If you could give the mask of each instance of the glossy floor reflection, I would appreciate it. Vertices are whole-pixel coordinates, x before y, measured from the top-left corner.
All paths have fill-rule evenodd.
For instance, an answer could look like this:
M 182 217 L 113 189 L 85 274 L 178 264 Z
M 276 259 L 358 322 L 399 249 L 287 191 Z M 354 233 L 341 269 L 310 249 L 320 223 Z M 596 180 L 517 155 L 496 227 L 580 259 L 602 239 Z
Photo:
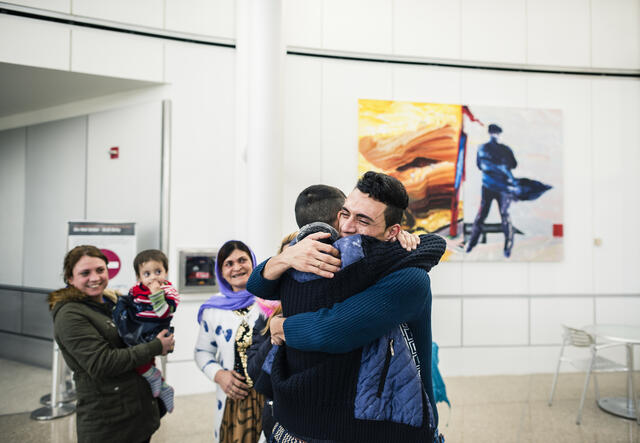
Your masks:
M 576 426 L 575 421 L 584 378 L 584 374 L 564 374 L 560 377 L 554 405 L 549 408 L 547 401 L 552 379 L 550 374 L 517 376 L 450 377 L 445 380 L 452 408 L 439 404 L 440 427 L 448 443 L 521 442 L 640 443 L 640 427 L 635 421 L 618 418 L 599 409 L 595 403 L 593 388 L 589 390 L 581 426 Z M 30 419 L 30 412 L 40 407 L 39 398 L 50 391 L 50 371 L 0 359 L 0 442 L 75 442 L 75 415 L 46 422 L 38 422 Z M 152 437 L 152 442 L 211 442 L 214 394 L 178 396 L 174 412 L 163 419 L 161 429 Z M 605 374 L 598 377 L 602 396 L 624 396 L 626 387 L 625 374 Z M 640 377 L 636 374 L 636 386 L 640 386 Z

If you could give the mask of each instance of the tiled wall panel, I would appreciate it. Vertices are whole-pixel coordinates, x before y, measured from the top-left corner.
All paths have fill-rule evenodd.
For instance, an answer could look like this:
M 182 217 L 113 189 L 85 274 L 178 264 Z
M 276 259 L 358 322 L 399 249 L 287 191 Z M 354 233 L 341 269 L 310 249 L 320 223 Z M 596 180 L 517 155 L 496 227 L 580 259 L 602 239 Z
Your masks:
M 434 297 L 432 303 L 432 339 L 441 347 L 461 346 L 462 340 L 462 300 L 458 298 L 442 298 Z
M 166 29 L 188 33 L 205 35 L 215 37 L 229 38 L 230 39 L 235 37 L 235 14 L 236 12 L 234 0 L 165 0 L 166 13 L 165 13 Z
M 526 0 L 462 0 L 461 9 L 461 55 L 463 59 L 510 63 L 526 63 Z
M 323 155 L 322 164 L 322 177 L 323 183 L 331 184 L 338 187 L 348 194 L 354 187 L 357 177 L 357 125 L 358 99 L 392 99 L 392 70 L 390 66 L 372 63 L 356 63 L 336 61 L 324 62 L 322 78 L 323 107 L 322 122 Z
M 40 9 L 47 11 L 52 11 L 64 13 L 71 13 L 71 0 L 13 0 L 6 3 Z
M 164 78 L 164 65 L 163 40 L 129 35 L 114 32 L 100 31 L 77 27 L 72 30 L 72 56 L 71 71 L 78 72 L 124 78 L 162 82 Z
M 618 0 L 614 2 L 607 0 L 592 0 L 591 25 L 592 64 L 593 68 L 609 68 L 640 69 L 640 17 L 640 0 Z
M 323 182 L 322 175 L 322 168 L 317 167 L 323 163 L 322 114 L 322 62 L 316 59 L 301 57 L 289 57 L 286 61 L 286 67 L 285 82 L 287 86 L 285 90 L 285 122 L 283 160 L 283 203 L 282 207 L 283 235 L 297 229 L 294 213 L 295 202 L 300 191 L 311 185 L 323 183 L 334 186 L 339 184 L 328 181 Z M 346 193 L 350 189 L 341 189 Z
M 579 328 L 593 323 L 594 319 L 594 302 L 593 298 L 572 297 L 568 298 L 558 297 L 531 298 L 530 310 L 531 340 L 531 345 L 556 345 L 562 343 L 562 324 L 570 327 Z
M 527 345 L 529 340 L 528 309 L 528 300 L 524 298 L 510 298 L 506 297 L 494 298 L 466 298 L 463 302 L 463 346 L 508 346 Z
M 461 30 L 460 13 L 461 5 L 460 1 L 432 0 L 394 0 L 393 5 L 393 49 L 395 54 L 433 58 L 454 59 L 460 58 L 461 44 Z
M 336 0 L 324 0 L 323 17 L 323 48 L 370 53 L 392 53 L 391 22 L 392 0 L 354 0 L 347 2 Z
M 70 27 L 63 25 L 26 18 L 10 16 L 2 14 L 0 18 L 0 62 L 17 64 L 62 70 L 69 70 L 70 64 L 70 48 L 69 44 L 70 34 Z
M 323 1 L 311 0 L 284 0 L 283 30 L 284 34 L 285 44 L 289 46 L 294 46 L 318 48 L 322 48 L 323 14 Z
M 591 61 L 591 50 L 590 37 L 591 27 L 590 0 L 565 0 L 561 1 L 545 0 L 527 1 L 527 63 L 538 65 L 565 66 L 589 66 Z
M 91 0 L 73 0 L 72 5 L 72 13 L 75 15 L 118 22 L 128 24 L 139 25 L 148 27 L 161 29 L 163 27 L 164 5 L 164 0 L 138 0 L 134 1 L 124 0 L 111 0 L 107 2 Z

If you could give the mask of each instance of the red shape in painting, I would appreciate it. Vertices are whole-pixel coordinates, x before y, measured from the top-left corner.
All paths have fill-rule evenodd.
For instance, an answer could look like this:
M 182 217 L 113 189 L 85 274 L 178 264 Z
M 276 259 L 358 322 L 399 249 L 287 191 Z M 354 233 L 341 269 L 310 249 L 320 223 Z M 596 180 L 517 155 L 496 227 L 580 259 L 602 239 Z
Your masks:
M 120 259 L 116 253 L 108 249 L 101 249 L 101 250 L 108 260 L 107 266 L 109 279 L 114 278 L 119 272 L 121 268 L 121 263 Z
M 563 224 L 553 224 L 553 236 L 556 237 L 563 237 Z

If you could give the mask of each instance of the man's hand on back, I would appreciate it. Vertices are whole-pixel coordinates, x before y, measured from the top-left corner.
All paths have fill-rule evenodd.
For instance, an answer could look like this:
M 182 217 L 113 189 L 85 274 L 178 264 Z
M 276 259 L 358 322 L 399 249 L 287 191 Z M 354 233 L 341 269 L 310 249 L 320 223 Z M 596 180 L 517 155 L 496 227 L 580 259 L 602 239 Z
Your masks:
M 401 230 L 396 237 L 392 238 L 391 241 L 398 241 L 403 249 L 406 249 L 407 251 L 411 251 L 416 249 L 418 244 L 420 244 L 420 238 L 418 235 L 407 232 L 408 231 Z
M 271 318 L 269 322 L 269 326 L 271 337 L 271 343 L 274 345 L 281 345 L 285 343 L 285 339 L 283 326 L 285 319 L 282 315 L 276 315 Z
M 330 237 L 329 233 L 321 232 L 317 232 L 306 237 L 296 244 L 287 248 L 281 253 L 268 261 L 263 270 L 263 278 L 270 280 L 276 280 L 291 267 L 302 272 L 309 272 L 325 278 L 332 278 L 335 272 L 339 271 L 341 263 L 339 256 L 339 251 L 332 246 L 318 241 L 319 240 Z

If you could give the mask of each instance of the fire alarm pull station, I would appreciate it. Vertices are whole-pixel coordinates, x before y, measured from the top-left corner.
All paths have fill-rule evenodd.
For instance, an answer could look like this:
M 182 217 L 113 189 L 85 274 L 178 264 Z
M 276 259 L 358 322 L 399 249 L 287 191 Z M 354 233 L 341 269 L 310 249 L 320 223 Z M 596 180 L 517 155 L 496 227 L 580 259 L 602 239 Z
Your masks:
M 211 293 L 218 292 L 218 287 L 215 275 L 215 261 L 217 254 L 217 249 L 188 249 L 179 251 L 179 259 L 180 271 L 178 285 L 178 289 L 180 293 Z
M 109 150 L 110 158 L 113 159 L 118 159 L 119 157 L 119 147 L 111 147 Z

